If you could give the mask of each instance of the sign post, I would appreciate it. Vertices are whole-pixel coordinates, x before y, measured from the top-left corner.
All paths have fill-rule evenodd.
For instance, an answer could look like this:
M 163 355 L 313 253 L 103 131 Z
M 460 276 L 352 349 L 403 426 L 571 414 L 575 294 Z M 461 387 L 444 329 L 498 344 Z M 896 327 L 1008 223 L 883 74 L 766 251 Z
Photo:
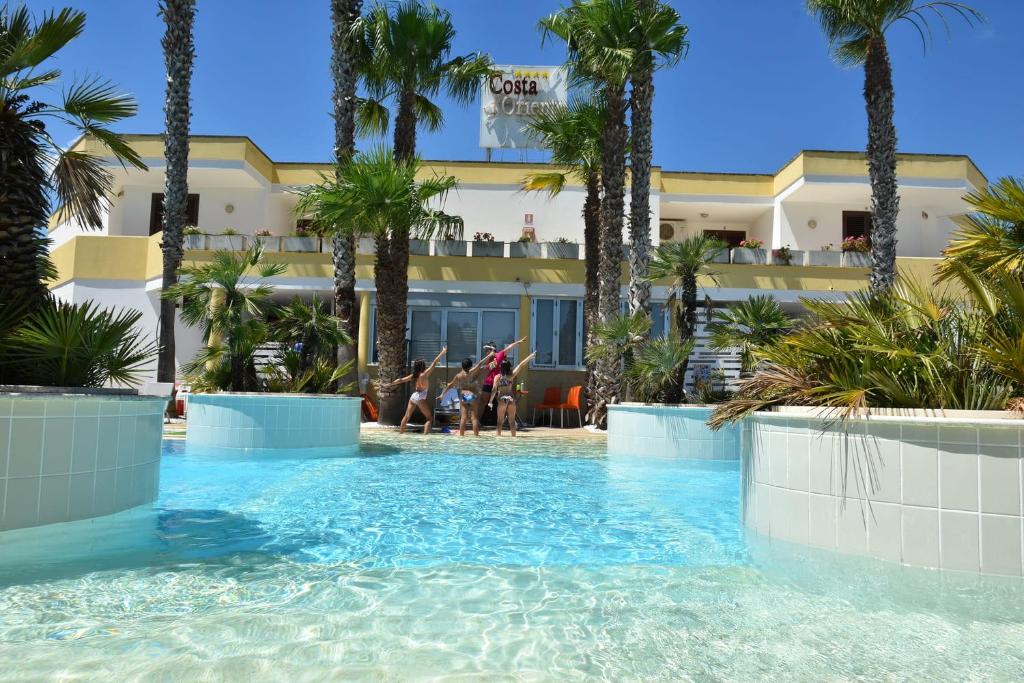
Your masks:
M 496 66 L 491 76 L 483 80 L 481 91 L 480 146 L 485 149 L 489 161 L 493 148 L 512 149 L 538 148 L 539 144 L 527 131 L 526 127 L 530 119 L 552 109 L 567 106 L 567 75 L 563 67 L 514 66 Z

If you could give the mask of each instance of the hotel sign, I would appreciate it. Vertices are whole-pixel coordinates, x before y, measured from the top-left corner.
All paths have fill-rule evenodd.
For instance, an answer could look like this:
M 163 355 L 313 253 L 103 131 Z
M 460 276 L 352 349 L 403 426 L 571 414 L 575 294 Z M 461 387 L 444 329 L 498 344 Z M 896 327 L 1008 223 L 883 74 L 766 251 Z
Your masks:
M 565 106 L 567 101 L 567 75 L 562 67 L 512 66 L 496 66 L 493 74 L 482 82 L 481 93 L 480 146 L 484 148 L 529 148 L 538 146 L 525 130 L 530 118 L 550 109 Z

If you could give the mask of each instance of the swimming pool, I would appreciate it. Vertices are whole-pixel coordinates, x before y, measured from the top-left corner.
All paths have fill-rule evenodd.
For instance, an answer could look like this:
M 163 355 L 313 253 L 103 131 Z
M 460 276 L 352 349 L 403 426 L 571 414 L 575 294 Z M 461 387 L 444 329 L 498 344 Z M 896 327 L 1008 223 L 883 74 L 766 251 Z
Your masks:
M 739 464 L 605 455 L 603 440 L 482 439 L 375 433 L 362 435 L 361 455 L 334 459 L 223 460 L 166 441 L 158 508 L 147 529 L 125 549 L 94 550 L 68 543 L 63 550 L 0 568 L 0 680 L 45 677 L 252 680 L 399 679 L 429 677 L 644 680 L 787 678 L 1024 678 L 1024 586 L 1021 581 L 918 570 L 778 544 L 766 547 L 746 537 L 738 516 Z

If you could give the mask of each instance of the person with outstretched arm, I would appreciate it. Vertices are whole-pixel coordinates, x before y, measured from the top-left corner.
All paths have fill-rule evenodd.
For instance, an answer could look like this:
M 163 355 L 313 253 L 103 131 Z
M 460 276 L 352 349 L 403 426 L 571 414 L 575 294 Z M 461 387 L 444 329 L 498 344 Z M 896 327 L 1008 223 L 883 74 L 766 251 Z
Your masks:
M 492 401 L 497 401 L 497 426 L 496 435 L 500 437 L 505 419 L 508 418 L 512 438 L 516 436 L 516 419 L 517 411 L 515 382 L 518 375 L 536 355 L 534 351 L 522 361 L 513 369 L 509 360 L 503 360 L 500 369 L 500 373 L 494 382 Z
M 511 343 L 502 350 L 498 351 L 496 347 L 496 343 L 492 341 L 483 347 L 484 354 L 493 354 L 493 358 L 490 364 L 490 369 L 484 380 L 479 403 L 476 413 L 478 419 L 482 418 L 485 409 L 490 402 L 494 381 L 500 373 L 500 366 L 507 356 L 515 347 L 526 341 L 526 336 Z
M 410 397 L 407 409 L 400 423 L 400 433 L 405 433 L 407 424 L 416 409 L 420 411 L 426 419 L 423 430 L 423 434 L 429 434 L 432 426 L 433 415 L 431 407 L 427 399 L 430 384 L 428 378 L 447 351 L 446 345 L 428 367 L 423 359 L 418 359 L 414 362 L 412 373 L 383 386 L 390 388 L 408 382 L 414 382 L 414 390 Z
M 494 357 L 494 353 L 489 353 L 474 365 L 471 358 L 464 359 L 461 366 L 462 370 L 454 376 L 445 388 L 441 395 L 455 387 L 459 396 L 460 409 L 459 436 L 464 436 L 467 420 L 471 420 L 474 436 L 479 436 L 480 421 L 476 403 L 480 398 L 477 383 L 478 376 L 483 372 Z

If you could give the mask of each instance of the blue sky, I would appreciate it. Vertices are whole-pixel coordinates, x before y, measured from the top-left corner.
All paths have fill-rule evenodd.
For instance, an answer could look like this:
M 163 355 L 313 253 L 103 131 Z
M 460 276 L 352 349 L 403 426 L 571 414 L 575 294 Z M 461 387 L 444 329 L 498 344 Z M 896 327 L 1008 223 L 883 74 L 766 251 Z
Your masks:
M 831 62 L 824 39 L 800 0 L 674 0 L 690 30 L 691 52 L 678 67 L 657 74 L 655 110 L 655 162 L 667 169 L 742 172 L 773 172 L 801 149 L 863 149 L 866 136 L 861 69 L 843 69 Z M 328 161 L 331 149 L 328 0 L 198 0 L 192 131 L 198 134 L 247 134 L 276 161 Z M 1024 3 L 1017 0 L 974 0 L 973 5 L 986 14 L 989 22 L 973 29 L 953 21 L 951 41 L 939 25 L 927 54 L 911 26 L 895 28 L 890 37 L 897 97 L 897 123 L 902 151 L 969 154 L 991 179 L 1007 174 L 1024 175 L 1024 89 L 1022 85 Z M 140 114 L 121 128 L 126 132 L 158 132 L 162 129 L 163 67 L 159 41 L 163 30 L 154 0 L 64 0 L 89 15 L 85 34 L 60 55 L 66 75 L 98 74 L 112 79 L 139 99 Z M 458 52 L 485 50 L 499 63 L 558 64 L 564 55 L 556 44 L 541 46 L 536 22 L 563 4 L 556 0 L 441 0 L 455 17 Z M 478 142 L 478 104 L 464 109 L 445 102 L 446 127 L 441 133 L 419 135 L 420 155 L 435 159 L 482 159 Z M 26 2 L 37 13 L 57 6 L 45 0 Z M 71 131 L 56 130 L 58 139 L 72 139 Z M 505 152 L 502 159 L 518 160 L 518 152 Z

